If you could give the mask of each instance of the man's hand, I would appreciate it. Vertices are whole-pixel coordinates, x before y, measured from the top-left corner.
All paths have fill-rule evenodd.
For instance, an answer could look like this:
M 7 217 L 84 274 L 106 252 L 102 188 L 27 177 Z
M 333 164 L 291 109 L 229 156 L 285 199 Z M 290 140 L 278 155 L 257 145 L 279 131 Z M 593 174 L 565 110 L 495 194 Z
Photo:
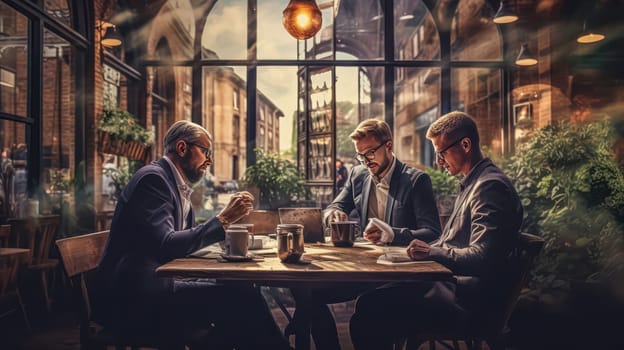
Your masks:
M 253 209 L 253 204 L 254 198 L 252 194 L 246 191 L 241 191 L 243 192 L 238 192 L 232 195 L 228 203 L 221 211 L 217 216 L 217 217 L 226 229 L 230 224 L 234 223 L 250 213 Z
M 417 239 L 413 239 L 410 243 L 407 248 L 407 253 L 409 257 L 413 260 L 424 260 L 428 257 L 430 249 L 429 244 Z
M 382 235 L 382 230 L 376 225 L 371 221 L 370 221 L 368 225 L 366 227 L 363 232 L 363 237 L 369 241 L 373 242 L 371 243 L 376 243 L 380 242 Z
M 340 210 L 336 209 L 330 209 L 330 210 L 326 212 L 324 222 L 327 227 L 330 223 L 338 221 L 345 221 L 349 220 L 347 214 Z

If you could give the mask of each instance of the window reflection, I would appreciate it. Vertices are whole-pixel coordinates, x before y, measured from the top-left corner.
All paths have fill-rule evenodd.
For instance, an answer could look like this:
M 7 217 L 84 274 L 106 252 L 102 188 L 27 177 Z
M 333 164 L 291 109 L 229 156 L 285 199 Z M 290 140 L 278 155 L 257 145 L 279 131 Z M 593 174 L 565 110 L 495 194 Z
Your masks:
M 247 0 L 231 0 L 229 1 L 217 1 L 207 16 L 202 36 L 202 59 L 247 59 Z M 265 1 L 258 1 L 261 3 Z
M 0 218 L 14 217 L 19 209 L 19 204 L 25 202 L 28 195 L 27 188 L 27 170 L 28 148 L 25 139 L 26 134 L 25 129 L 25 124 L 7 120 L 0 120 L 0 141 L 1 145 L 0 176 L 0 214 Z
M 421 1 L 396 1 L 394 17 L 395 29 L 395 58 L 398 60 L 428 60 L 439 59 L 440 55 L 440 44 L 439 40 L 438 29 L 426 5 Z
M 503 128 L 501 114 L 501 69 L 477 68 L 463 68 L 452 70 L 452 93 L 451 97 L 453 110 L 460 110 L 466 112 L 475 118 L 479 131 L 481 146 L 493 155 L 501 155 L 503 151 L 502 136 L 501 137 Z
M 70 184 L 74 173 L 75 157 L 75 107 L 74 103 L 75 93 L 75 77 L 74 73 L 75 59 L 74 49 L 68 42 L 49 31 L 44 29 L 43 72 L 43 81 L 42 130 L 43 134 L 42 145 L 42 182 L 49 201 L 42 206 L 41 212 L 59 212 L 64 205 L 72 201 Z
M 430 124 L 440 116 L 440 68 L 425 68 L 397 67 L 395 90 L 395 122 L 394 126 L 395 140 L 394 150 L 398 158 L 410 165 L 427 164 L 432 164 L 433 156 L 430 142 L 425 138 L 426 131 Z
M 27 116 L 26 102 L 28 87 L 28 59 L 29 55 L 28 46 L 28 34 L 29 20 L 24 16 L 18 13 L 6 4 L 0 2 L 0 107 L 0 111 L 6 113 L 21 116 Z
M 502 43 L 498 28 L 491 20 L 494 14 L 494 11 L 486 0 L 463 0 L 458 3 L 456 12 L 452 22 L 451 37 L 451 58 L 454 60 L 461 60 L 465 61 L 476 60 L 502 60 Z

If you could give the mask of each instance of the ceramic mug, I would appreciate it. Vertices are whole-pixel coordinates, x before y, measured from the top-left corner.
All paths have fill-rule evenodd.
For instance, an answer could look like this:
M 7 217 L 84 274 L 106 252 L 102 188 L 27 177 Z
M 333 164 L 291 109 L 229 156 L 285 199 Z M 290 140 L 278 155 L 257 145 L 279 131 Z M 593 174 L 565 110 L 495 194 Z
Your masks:
M 277 255 L 282 262 L 289 263 L 295 263 L 299 261 L 304 252 L 304 244 L 303 225 L 299 224 L 281 224 L 277 226 Z
M 355 236 L 360 233 L 360 227 L 357 221 L 338 221 L 330 223 L 331 239 L 334 246 L 339 247 L 349 247 L 353 246 L 355 240 Z

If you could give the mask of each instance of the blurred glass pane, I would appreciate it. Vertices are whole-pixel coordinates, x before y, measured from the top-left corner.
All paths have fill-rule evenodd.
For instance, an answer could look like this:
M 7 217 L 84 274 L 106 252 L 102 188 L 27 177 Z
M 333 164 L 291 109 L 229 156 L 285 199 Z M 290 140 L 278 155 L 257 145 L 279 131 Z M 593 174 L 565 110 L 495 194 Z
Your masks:
M 451 110 L 458 110 L 466 112 L 474 118 L 477 124 L 479 131 L 481 148 L 486 150 L 486 154 L 497 155 L 501 155 L 503 151 L 503 146 L 502 139 L 503 133 L 501 101 L 501 69 L 475 68 L 459 68 L 452 70 L 451 80 L 452 92 L 451 99 L 452 103 Z
M 247 59 L 247 0 L 230 0 L 228 1 L 217 1 L 207 16 L 202 37 L 202 59 Z
M 299 48 L 298 56 L 300 59 L 317 60 L 330 60 L 334 58 L 333 47 L 333 42 L 334 38 L 333 34 L 334 18 L 335 14 L 334 9 L 338 0 L 335 1 L 331 0 L 318 0 L 316 1 L 322 13 L 322 27 L 316 35 L 306 40 L 299 42 Z
M 22 202 L 28 196 L 27 189 L 27 172 L 28 166 L 27 161 L 28 147 L 26 143 L 26 139 L 25 124 L 7 120 L 0 120 L 1 168 L 0 166 L 1 175 L 8 190 L 5 193 L 5 186 L 0 186 L 0 195 L 2 195 L 3 201 L 0 205 L 0 217 L 12 217 L 16 215 L 17 207 L 18 203 Z
M 396 67 L 395 72 L 396 81 L 395 88 L 394 151 L 400 160 L 412 166 L 432 164 L 434 159 L 432 145 L 425 137 L 428 126 L 440 116 L 440 105 L 441 101 L 440 90 L 440 68 L 424 68 Z
M 502 42 L 500 32 L 496 24 L 490 20 L 494 15 L 494 11 L 486 0 L 466 0 L 459 2 L 452 22 L 451 35 L 451 60 L 472 61 L 472 60 L 489 61 L 502 60 Z
M 46 29 L 44 33 L 43 52 L 43 71 L 42 92 L 43 96 L 42 115 L 42 180 L 44 189 L 49 196 L 50 204 L 41 206 L 43 211 L 59 213 L 65 202 L 69 200 L 73 192 L 69 187 L 69 182 L 73 176 L 76 162 L 75 155 L 75 69 L 76 49 L 65 40 Z
M 203 89 L 203 103 L 202 124 L 213 136 L 213 164 L 210 171 L 220 182 L 239 179 L 245 171 L 247 145 L 246 120 L 246 99 L 246 68 L 239 66 L 230 67 L 222 66 L 203 67 L 202 79 Z
M 29 51 L 28 50 L 28 29 L 30 22 L 26 17 L 20 14 L 4 3 L 0 2 L 0 47 L 0 111 L 11 114 L 21 116 L 27 116 L 27 94 L 29 86 L 28 77 L 29 73 L 28 66 Z
M 297 59 L 297 40 L 288 34 L 282 24 L 282 12 L 286 7 L 289 1 L 281 0 L 263 0 L 257 2 L 258 10 L 257 17 L 258 25 L 257 38 L 258 42 L 257 47 L 257 54 L 259 59 Z
M 265 134 L 267 138 L 264 143 L 265 149 L 271 152 L 280 152 L 292 160 L 295 161 L 297 136 L 295 124 L 297 113 L 297 67 L 286 67 L 266 66 L 257 68 L 257 87 L 258 87 L 256 99 L 259 110 L 264 110 L 265 120 L 257 122 L 257 129 L 264 128 L 268 131 Z M 256 144 L 259 145 L 259 139 Z
M 427 7 L 421 0 L 416 1 L 397 1 L 395 4 L 394 21 L 395 27 L 395 59 L 400 60 L 434 60 L 440 58 L 440 41 L 438 33 L 438 29 Z
M 54 18 L 67 25 L 67 26 L 71 26 L 71 15 L 69 3 L 67 0 L 44 0 L 44 8 L 47 13 Z
M 355 1 L 351 1 L 340 1 L 340 7 L 336 19 L 336 37 L 337 51 L 344 51 L 350 53 L 353 57 L 336 56 L 337 60 L 344 59 L 384 59 L 384 40 L 383 36 L 384 18 L 379 0 L 361 0 Z

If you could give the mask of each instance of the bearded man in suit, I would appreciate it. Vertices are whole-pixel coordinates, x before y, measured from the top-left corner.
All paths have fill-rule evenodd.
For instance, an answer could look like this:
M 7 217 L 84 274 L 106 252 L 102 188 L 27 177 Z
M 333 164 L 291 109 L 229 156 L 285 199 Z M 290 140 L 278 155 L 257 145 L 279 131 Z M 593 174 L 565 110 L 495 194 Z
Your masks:
M 99 268 L 102 285 L 100 293 L 106 294 L 104 307 L 110 311 L 108 320 L 113 326 L 131 329 L 136 333 L 147 330 L 154 330 L 175 343 L 183 331 L 189 328 L 217 328 L 218 346 L 229 348 L 255 349 L 260 345 L 267 348 L 289 349 L 288 343 L 282 336 L 259 290 L 252 285 L 220 285 L 213 280 L 161 278 L 156 275 L 156 267 L 177 258 L 182 258 L 203 247 L 224 239 L 227 227 L 249 213 L 253 207 L 253 195 L 244 191 L 233 194 L 225 208 L 216 216 L 197 226 L 190 199 L 193 185 L 203 178 L 207 169 L 212 163 L 212 136 L 198 124 L 183 120 L 173 123 L 164 137 L 164 157 L 138 170 L 125 188 L 118 201 L 110 230 L 110 234 Z

